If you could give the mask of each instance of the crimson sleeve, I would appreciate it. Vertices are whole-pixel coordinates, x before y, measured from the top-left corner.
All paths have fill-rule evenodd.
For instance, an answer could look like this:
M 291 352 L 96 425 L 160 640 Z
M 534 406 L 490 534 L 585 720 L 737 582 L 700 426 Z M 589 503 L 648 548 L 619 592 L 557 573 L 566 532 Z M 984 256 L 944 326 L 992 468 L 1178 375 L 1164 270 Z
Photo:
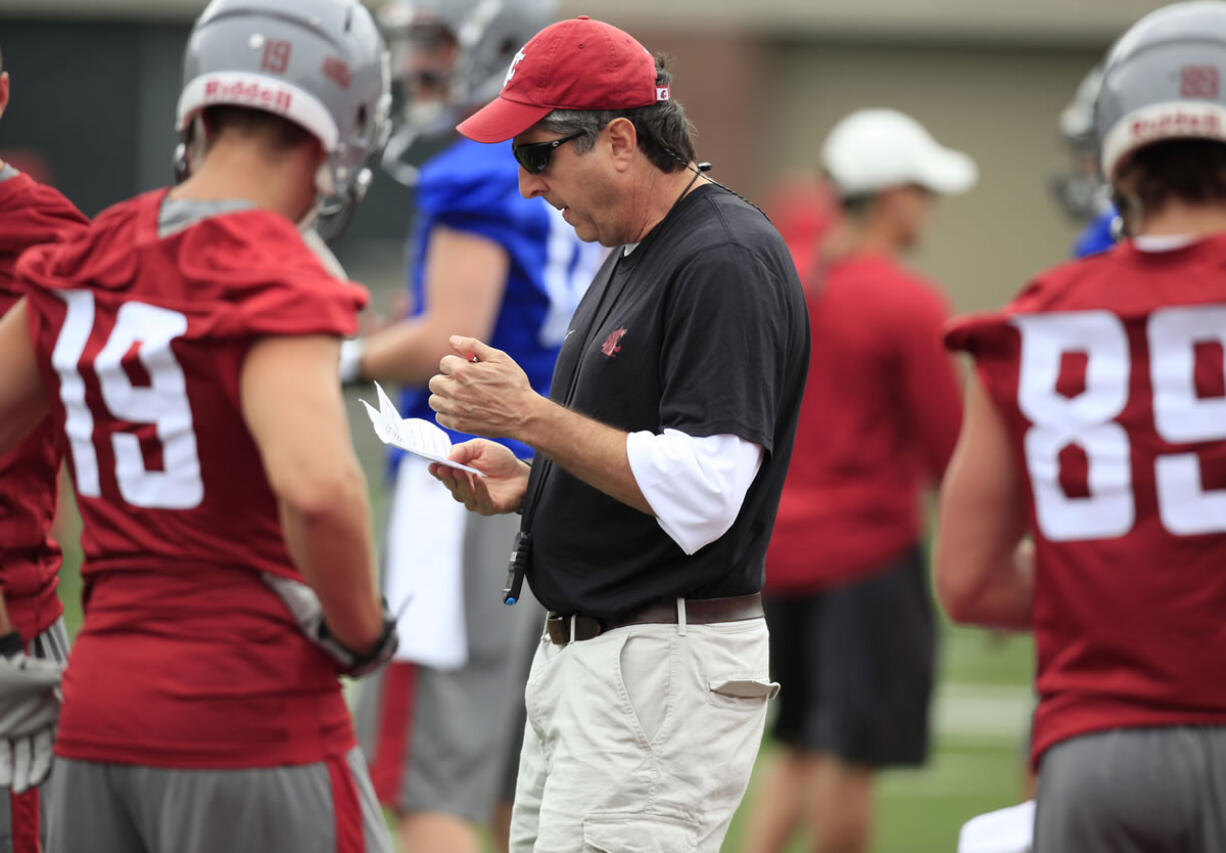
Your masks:
M 177 248 L 178 265 L 198 293 L 209 296 L 210 310 L 195 332 L 223 337 L 257 337 L 265 335 L 299 335 L 312 334 L 351 335 L 357 332 L 357 314 L 366 304 L 369 296 L 363 286 L 333 277 L 305 244 L 297 230 L 288 221 L 264 211 L 250 211 L 206 220 L 185 232 Z
M 925 292 L 900 304 L 901 311 L 895 332 L 899 353 L 898 366 L 903 403 L 909 423 L 913 424 L 918 444 L 933 482 L 939 482 L 951 457 L 960 432 L 962 417 L 962 395 L 954 363 L 943 347 L 943 328 L 949 315 L 945 302 L 935 293 Z

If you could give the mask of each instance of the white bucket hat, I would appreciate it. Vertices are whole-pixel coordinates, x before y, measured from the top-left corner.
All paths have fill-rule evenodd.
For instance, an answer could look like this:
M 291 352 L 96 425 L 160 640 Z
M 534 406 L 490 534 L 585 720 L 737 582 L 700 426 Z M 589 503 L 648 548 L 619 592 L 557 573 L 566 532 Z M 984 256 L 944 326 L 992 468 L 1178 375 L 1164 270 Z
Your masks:
M 978 170 L 974 161 L 967 154 L 941 146 L 918 121 L 902 113 L 889 109 L 867 109 L 852 113 L 837 124 L 826 139 L 822 154 L 822 163 L 842 197 L 849 197 L 874 193 L 890 187 L 914 184 L 944 195 L 960 194 L 970 189 L 977 181 Z

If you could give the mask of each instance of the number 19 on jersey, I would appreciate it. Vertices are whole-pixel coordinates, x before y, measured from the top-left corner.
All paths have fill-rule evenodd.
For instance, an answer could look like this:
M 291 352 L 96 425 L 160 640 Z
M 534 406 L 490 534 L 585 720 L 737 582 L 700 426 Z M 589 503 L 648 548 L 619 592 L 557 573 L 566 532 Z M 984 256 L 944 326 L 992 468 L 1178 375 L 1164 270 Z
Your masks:
M 187 332 L 187 318 L 183 313 L 139 302 L 122 303 L 111 322 L 97 315 L 94 294 L 88 291 L 64 291 L 59 293 L 68 308 L 52 354 L 52 365 L 60 377 L 60 396 L 66 412 L 65 424 L 79 495 L 96 498 L 103 494 L 97 443 L 109 435 L 117 485 L 123 501 L 144 508 L 191 509 L 204 500 L 196 438 L 184 373 L 171 348 L 171 341 Z M 151 468 L 137 432 L 143 425 L 152 425 L 161 450 L 161 471 Z M 148 385 L 135 384 L 123 363 L 137 357 L 149 379 Z M 85 376 L 93 375 L 101 396 L 101 407 L 88 403 Z M 106 340 L 92 357 L 85 357 L 89 342 L 97 334 Z

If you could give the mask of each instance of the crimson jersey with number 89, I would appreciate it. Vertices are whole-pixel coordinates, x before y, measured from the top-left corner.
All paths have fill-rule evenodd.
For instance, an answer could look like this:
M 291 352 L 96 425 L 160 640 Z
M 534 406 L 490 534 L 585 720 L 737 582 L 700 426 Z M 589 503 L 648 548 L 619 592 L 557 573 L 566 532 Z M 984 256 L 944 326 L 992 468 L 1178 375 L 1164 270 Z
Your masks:
M 23 257 L 17 271 L 29 287 L 31 330 L 55 422 L 62 429 L 83 523 L 85 622 L 67 671 L 58 750 L 72 758 L 183 766 L 252 766 L 317 760 L 348 748 L 353 738 L 331 661 L 298 633 L 289 612 L 260 580 L 262 571 L 300 579 L 285 547 L 277 502 L 242 414 L 239 383 L 242 362 L 253 340 L 270 335 L 352 334 L 366 291 L 330 276 L 307 248 L 291 222 L 270 212 L 251 209 L 207 216 L 169 233 L 158 233 L 164 190 L 119 204 L 100 215 L 90 230 L 63 246 L 37 250 Z
M 1055 742 L 1083 733 L 1111 728 L 1184 724 L 1226 724 L 1226 506 L 1226 238 L 1222 236 L 1166 251 L 1143 252 L 1129 242 L 1106 254 L 1057 268 L 1033 281 L 1002 313 L 955 320 L 946 340 L 950 347 L 971 352 L 983 385 L 1006 422 L 1024 482 L 1036 548 L 1036 579 L 1033 619 L 1038 655 L 1034 759 Z

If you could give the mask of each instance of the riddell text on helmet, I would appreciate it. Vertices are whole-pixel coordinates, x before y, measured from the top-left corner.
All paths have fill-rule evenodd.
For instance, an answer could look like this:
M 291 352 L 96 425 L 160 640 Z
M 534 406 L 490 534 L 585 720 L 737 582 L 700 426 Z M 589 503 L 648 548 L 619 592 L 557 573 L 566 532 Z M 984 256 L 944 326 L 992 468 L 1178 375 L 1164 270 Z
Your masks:
M 1194 131 L 1217 134 L 1221 131 L 1219 116 L 1211 112 L 1180 112 L 1166 114 L 1157 119 L 1139 118 L 1132 121 L 1131 130 L 1134 137 L 1140 139 L 1159 137 Z
M 241 78 L 232 81 L 218 80 L 209 80 L 205 85 L 204 102 L 244 103 L 276 112 L 286 114 L 290 111 L 292 100 L 292 93 L 284 88 L 273 86 L 265 86 L 257 81 L 245 81 Z

